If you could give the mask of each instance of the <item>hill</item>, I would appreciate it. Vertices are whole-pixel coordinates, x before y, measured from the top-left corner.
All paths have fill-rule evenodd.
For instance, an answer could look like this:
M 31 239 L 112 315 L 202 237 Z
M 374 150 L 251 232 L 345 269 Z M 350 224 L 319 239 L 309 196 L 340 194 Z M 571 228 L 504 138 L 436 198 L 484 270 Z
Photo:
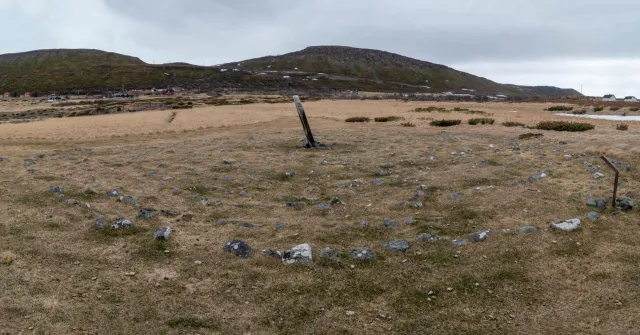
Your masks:
M 281 91 L 285 89 L 322 91 L 359 89 L 375 91 L 440 93 L 445 91 L 468 92 L 472 90 L 480 94 L 500 94 L 527 96 L 546 95 L 554 97 L 567 95 L 568 91 L 552 87 L 536 88 L 501 84 L 444 66 L 383 51 L 336 46 L 318 46 L 279 56 L 270 56 L 222 65 L 217 67 L 204 67 L 181 62 L 157 65 L 148 64 L 135 57 L 97 50 L 75 49 L 38 50 L 29 52 L 0 55 L 0 92 L 38 92 L 42 94 L 53 92 L 99 92 L 122 88 L 143 88 L 174 86 L 204 89 L 236 89 L 240 90 Z

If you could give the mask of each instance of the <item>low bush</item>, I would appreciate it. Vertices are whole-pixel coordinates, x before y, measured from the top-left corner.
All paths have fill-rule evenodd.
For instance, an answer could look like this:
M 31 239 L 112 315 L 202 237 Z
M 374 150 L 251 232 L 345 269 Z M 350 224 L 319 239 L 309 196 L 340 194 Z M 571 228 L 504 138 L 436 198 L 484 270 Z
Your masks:
M 467 112 L 470 110 L 468 109 L 463 108 L 455 107 L 453 110 L 453 111 L 458 112 Z
M 615 107 L 610 107 L 610 111 L 616 111 L 620 110 L 620 107 L 617 107 L 613 106 Z
M 576 111 L 573 111 L 572 114 L 575 115 L 583 115 L 587 114 L 587 111 L 585 110 L 580 110 Z
M 556 105 L 558 106 L 552 106 L 546 109 L 548 111 L 569 111 L 573 110 L 573 107 L 560 105 Z
M 534 138 L 540 138 L 544 136 L 542 133 L 526 133 L 518 136 L 519 139 L 524 140 Z
M 368 117 L 351 117 L 344 120 L 347 122 L 369 122 L 372 120 Z
M 600 106 L 596 107 L 594 107 L 594 112 L 596 112 L 603 111 L 604 109 L 604 107 Z
M 400 124 L 403 126 L 406 127 L 415 127 L 416 125 L 410 122 L 405 122 Z
M 422 107 L 413 109 L 413 112 L 446 112 L 448 111 L 444 108 L 442 108 L 431 106 L 430 107 L 422 108 Z
M 490 118 L 476 118 L 472 119 L 469 119 L 468 122 L 471 125 L 476 125 L 480 124 L 485 125 L 485 124 L 492 125 L 495 123 L 495 120 Z
M 502 123 L 503 126 L 508 127 L 525 127 L 525 124 L 517 122 L 509 121 Z
M 375 122 L 391 122 L 404 120 L 404 118 L 403 117 L 393 116 L 389 116 L 387 117 L 380 117 L 374 118 Z
M 640 108 L 636 107 L 635 107 L 628 109 L 632 112 L 636 112 L 640 110 Z
M 487 112 L 478 110 L 470 110 L 465 113 L 470 114 L 486 115 L 488 114 Z
M 628 124 L 618 124 L 616 127 L 617 130 L 623 131 L 627 131 L 629 127 Z
M 595 126 L 591 124 L 587 123 L 583 123 L 560 121 L 544 121 L 537 124 L 536 129 L 542 130 L 565 131 L 574 132 L 578 132 L 590 130 L 595 128 Z
M 431 126 L 443 127 L 447 127 L 459 125 L 461 124 L 461 120 L 435 120 L 430 123 Z

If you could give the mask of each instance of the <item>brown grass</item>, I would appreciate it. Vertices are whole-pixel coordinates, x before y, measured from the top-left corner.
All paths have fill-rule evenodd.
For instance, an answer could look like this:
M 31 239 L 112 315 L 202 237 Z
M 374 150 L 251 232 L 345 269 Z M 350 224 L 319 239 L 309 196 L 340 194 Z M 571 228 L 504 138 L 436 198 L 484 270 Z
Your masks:
M 476 127 L 466 124 L 468 114 L 451 112 L 466 123 L 453 128 L 421 127 L 400 129 L 394 124 L 353 125 L 343 119 L 364 114 L 374 117 L 397 115 L 419 124 L 418 114 L 406 111 L 421 105 L 388 101 L 323 101 L 304 103 L 315 138 L 332 146 L 330 150 L 303 150 L 296 147 L 303 133 L 293 104 L 259 104 L 184 109 L 171 125 L 166 122 L 167 111 L 49 120 L 23 125 L 0 125 L 4 161 L 0 163 L 0 288 L 0 327 L 5 333 L 206 334 L 231 333 L 274 334 L 461 334 L 625 334 L 638 328 L 637 265 L 639 254 L 636 211 L 615 216 L 606 210 L 597 224 L 584 220 L 581 232 L 560 233 L 545 229 L 551 222 L 581 216 L 592 210 L 584 205 L 586 198 L 603 196 L 611 186 L 595 181 L 583 162 L 601 166 L 600 153 L 635 166 L 640 164 L 637 133 L 616 131 L 613 121 L 592 120 L 599 127 L 584 133 L 545 132 L 544 138 L 523 144 L 516 139 L 523 129 L 503 127 Z M 436 106 L 488 110 L 499 123 L 512 120 L 532 125 L 544 120 L 568 120 L 543 111 L 543 104 L 440 104 Z M 313 247 L 314 263 L 304 266 L 284 266 L 280 260 L 258 255 L 261 249 L 285 249 L 307 241 Z M 112 189 L 135 197 L 145 207 L 181 211 L 182 217 L 157 216 L 149 220 L 135 220 L 138 209 L 105 196 Z M 111 225 L 119 215 L 133 220 L 135 229 L 114 233 L 95 232 L 92 227 L 96 212 L 104 214 Z M 244 240 L 258 252 L 250 259 L 240 259 L 222 251 L 224 243 L 236 238 Z M 450 241 L 486 228 L 495 232 L 486 242 L 454 247 Z M 639 174 L 635 168 L 620 175 L 621 193 L 638 191 Z M 90 203 L 91 208 L 71 207 L 48 191 L 51 185 L 63 185 L 67 197 Z M 346 257 L 350 248 L 369 247 L 379 256 L 372 262 L 356 262 Z M 395 239 L 410 239 L 412 249 L 401 253 L 387 252 L 381 245 Z M 338 247 L 343 262 L 334 264 L 318 259 L 325 246 Z M 159 226 L 172 226 L 175 232 L 166 244 L 153 241 L 153 232 Z M 298 210 L 288 207 L 277 195 L 299 196 L 308 205 Z M 521 225 L 538 226 L 536 234 L 498 233 L 502 228 L 516 232 Z M 441 237 L 437 243 L 420 243 L 415 237 L 432 231 Z M 250 222 L 261 228 L 251 229 L 235 224 L 215 225 L 220 219 Z M 322 210 L 314 206 L 335 197 L 346 203 Z M 423 208 L 413 208 L 413 197 L 423 184 Z M 223 201 L 222 206 L 204 206 L 191 196 Z M 547 177 L 535 183 L 518 183 L 549 169 Z M 25 162 L 39 156 L 34 175 L 25 171 Z M 384 218 L 399 221 L 397 228 L 381 228 Z M 409 208 L 391 208 L 392 202 L 411 201 Z M 393 163 L 382 177 L 378 166 Z M 448 199 L 456 191 L 465 194 L 459 200 Z M 285 230 L 275 230 L 276 221 L 285 224 Z M 293 177 L 283 178 L 285 171 L 297 172 Z M 372 183 L 377 177 L 385 181 L 380 186 Z M 414 217 L 415 223 L 403 223 L 406 217 Z M 521 152 L 509 149 L 522 144 Z M 569 153 L 583 157 L 567 159 Z

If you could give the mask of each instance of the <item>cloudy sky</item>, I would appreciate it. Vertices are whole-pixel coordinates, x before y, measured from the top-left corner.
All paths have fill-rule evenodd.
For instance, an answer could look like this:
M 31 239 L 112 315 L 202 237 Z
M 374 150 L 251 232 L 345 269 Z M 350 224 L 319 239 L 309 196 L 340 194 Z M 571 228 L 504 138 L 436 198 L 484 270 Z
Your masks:
M 430 0 L 160 0 L 0 0 L 0 53 L 52 48 L 93 48 L 136 56 L 148 62 L 160 63 L 182 61 L 203 65 L 210 65 L 299 50 L 311 45 L 340 45 L 379 49 L 445 65 L 499 82 L 527 85 L 549 85 L 574 88 L 590 95 L 640 95 L 640 1 L 632 0 L 454 0 L 450 1 Z

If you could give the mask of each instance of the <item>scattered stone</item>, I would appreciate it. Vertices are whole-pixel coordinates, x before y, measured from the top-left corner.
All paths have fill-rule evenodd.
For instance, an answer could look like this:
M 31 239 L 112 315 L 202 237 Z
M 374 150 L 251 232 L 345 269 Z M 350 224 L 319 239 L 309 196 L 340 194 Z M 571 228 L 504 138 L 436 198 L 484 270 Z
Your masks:
M 74 206 L 79 205 L 82 203 L 77 200 L 73 199 L 68 199 L 66 203 L 67 203 L 68 206 Z
M 110 227 L 113 229 L 126 229 L 131 228 L 133 224 L 132 223 L 131 221 L 126 219 L 122 217 L 118 217 L 117 219 L 116 217 L 116 222 Z
M 392 207 L 397 208 L 405 208 L 409 206 L 409 202 L 407 201 L 399 201 L 401 202 L 396 202 L 392 204 Z
M 130 196 L 120 196 L 118 199 L 120 202 L 129 204 L 135 207 L 140 207 L 140 205 L 136 199 Z
M 278 222 L 275 223 L 275 228 L 277 231 L 281 231 L 285 229 L 287 227 L 283 224 Z
M 378 178 L 374 179 L 373 183 L 376 185 L 381 185 L 385 183 L 385 180 L 382 178 Z
M 559 145 L 566 145 L 569 144 L 565 141 L 561 141 L 560 140 Z
M 335 248 L 331 247 L 325 247 L 322 251 L 320 258 L 323 259 L 336 263 L 340 263 L 339 251 Z
M 424 206 L 423 202 L 419 201 L 417 201 L 414 203 L 414 207 L 418 209 L 420 209 L 424 207 Z
M 395 165 L 393 163 L 389 162 L 387 162 L 387 163 L 379 165 L 378 167 L 381 168 L 391 168 Z
M 463 246 L 467 244 L 468 244 L 469 241 L 465 239 L 460 239 L 462 240 L 454 240 L 451 242 L 455 245 L 453 246 Z
M 132 277 L 136 275 L 136 273 L 134 272 L 126 272 L 125 275 L 126 276 Z
M 159 227 L 155 232 L 155 233 L 154 237 L 156 241 L 167 241 L 172 232 L 172 229 L 169 227 Z
M 59 199 L 61 199 L 65 198 L 65 195 L 61 193 L 55 193 L 54 196 L 55 197 Z
M 456 192 L 458 193 L 451 194 L 449 195 L 449 199 L 453 200 L 457 200 L 463 197 L 465 195 L 461 192 Z
M 164 216 L 171 217 L 176 217 L 180 215 L 181 213 L 179 211 L 169 210 L 161 210 L 161 212 Z
M 312 262 L 312 253 L 311 248 L 309 244 L 301 244 L 285 251 L 282 258 L 284 264 L 290 265 L 295 264 L 307 264 Z
M 469 234 L 470 239 L 475 243 L 482 242 L 486 240 L 489 236 L 490 232 L 489 230 L 485 230 L 485 231 L 474 232 L 474 233 Z
M 281 258 L 282 256 L 281 252 L 277 250 L 267 249 L 261 251 L 261 255 L 264 256 L 277 258 Z
M 335 205 L 346 205 L 343 201 L 336 197 L 333 197 L 330 202 L 330 203 L 332 206 Z
M 253 249 L 247 244 L 241 240 L 234 240 L 225 244 L 223 250 L 227 252 L 231 253 L 238 257 L 243 258 L 248 258 L 252 255 Z
M 321 203 L 316 206 L 317 209 L 331 209 L 331 205 L 328 203 Z
M 226 225 L 227 223 L 227 221 L 223 219 L 219 219 L 216 223 L 217 227 L 218 226 Z
M 351 259 L 356 260 L 373 260 L 375 257 L 375 253 L 371 250 L 368 248 L 354 248 L 350 250 L 350 255 Z
M 386 176 L 389 175 L 389 172 L 386 170 L 382 168 L 379 168 L 379 170 L 378 175 L 382 176 Z
M 603 178 L 605 175 L 603 173 L 597 172 L 594 174 L 594 178 L 597 179 Z
M 159 175 L 158 174 L 158 172 L 156 171 L 152 171 L 148 172 L 148 175 L 155 176 Z
M 360 222 L 360 226 L 363 227 L 367 227 L 369 226 L 369 222 L 365 221 L 361 221 L 363 222 Z
M 599 214 L 596 212 L 590 212 L 587 216 L 587 218 L 593 222 L 597 221 L 599 218 Z
M 293 171 L 285 171 L 285 176 L 289 178 L 290 178 L 295 176 L 295 172 Z
M 536 174 L 529 177 L 529 181 L 531 182 L 535 182 L 545 178 L 548 175 L 545 173 L 541 173 L 543 174 Z
M 300 208 L 307 206 L 305 202 L 298 201 L 296 202 L 289 202 L 285 205 L 287 205 L 287 207 Z
M 580 228 L 581 224 L 581 222 L 579 218 L 575 218 L 577 219 L 566 220 L 551 224 L 551 228 L 557 230 L 567 231 L 567 232 L 576 230 Z
M 404 219 L 404 223 L 408 224 L 412 224 L 417 222 L 417 220 L 415 218 L 411 217 Z
M 425 196 L 426 198 L 426 194 L 423 190 L 420 190 L 416 191 L 413 197 L 413 200 L 417 201 L 424 200 Z
M 634 209 L 637 205 L 636 201 L 626 196 L 624 196 L 617 199 L 616 200 L 616 207 L 621 210 L 624 211 L 630 211 Z
M 396 252 L 401 251 L 405 251 L 409 249 L 410 245 L 409 241 L 405 240 L 396 240 L 384 244 L 383 247 L 388 250 Z
M 390 228 L 397 227 L 398 223 L 397 221 L 393 220 L 383 220 L 382 222 L 382 226 L 387 227 L 385 228 Z
M 247 222 L 241 221 L 231 221 L 231 224 L 236 225 L 240 227 L 247 228 L 252 228 L 250 229 L 256 228 L 256 225 Z
M 227 165 L 231 165 L 232 163 L 231 161 L 224 159 L 222 160 L 223 164 Z
M 63 187 L 61 186 L 50 186 L 50 191 L 53 193 L 62 193 L 63 191 Z
M 106 219 L 104 216 L 100 215 L 99 215 L 94 222 L 94 228 L 99 229 L 103 229 L 106 224 Z
M 598 199 L 588 199 L 586 204 L 591 207 L 594 207 L 603 210 L 605 210 L 607 206 L 606 201 L 607 200 L 603 197 L 602 197 Z
M 533 233 L 537 231 L 537 228 L 533 226 L 524 226 L 520 227 L 520 232 L 525 233 Z
M 425 233 L 418 235 L 417 240 L 421 242 L 428 243 L 434 243 L 439 241 L 439 236 L 435 234 Z
M 142 208 L 138 211 L 137 218 L 142 219 L 150 219 L 154 217 L 157 213 L 157 211 L 153 208 Z

